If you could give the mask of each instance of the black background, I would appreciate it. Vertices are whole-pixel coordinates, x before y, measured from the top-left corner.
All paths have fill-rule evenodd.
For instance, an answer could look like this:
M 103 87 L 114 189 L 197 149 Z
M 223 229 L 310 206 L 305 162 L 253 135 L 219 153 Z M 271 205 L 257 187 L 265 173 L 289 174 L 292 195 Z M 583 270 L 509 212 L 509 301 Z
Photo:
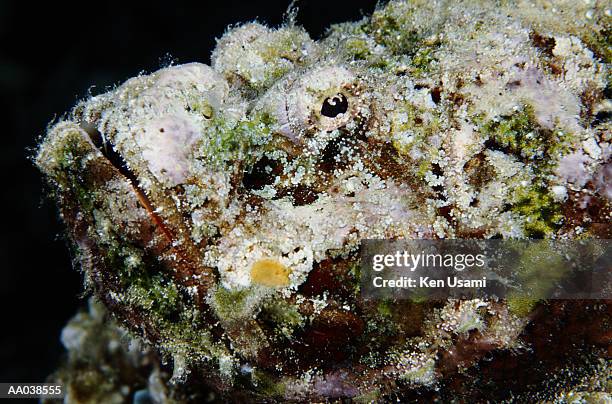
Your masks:
M 216 2 L 200 1 L 192 5 L 169 2 L 160 4 L 146 3 L 81 2 L 70 6 L 54 2 L 0 1 L 0 173 L 2 206 L 0 212 L 0 382 L 42 382 L 57 365 L 64 351 L 59 340 L 61 328 L 84 302 L 80 274 L 74 269 L 62 234 L 62 226 L 53 203 L 44 197 L 42 179 L 28 158 L 50 122 L 61 117 L 79 99 L 90 93 L 97 94 L 141 72 L 151 72 L 170 63 L 209 62 L 215 39 L 222 35 L 227 25 L 256 19 L 272 26 L 280 25 L 290 1 L 246 1 L 227 0 Z M 298 23 L 304 26 L 314 39 L 320 38 L 331 23 L 355 20 L 372 13 L 376 1 L 298 0 Z

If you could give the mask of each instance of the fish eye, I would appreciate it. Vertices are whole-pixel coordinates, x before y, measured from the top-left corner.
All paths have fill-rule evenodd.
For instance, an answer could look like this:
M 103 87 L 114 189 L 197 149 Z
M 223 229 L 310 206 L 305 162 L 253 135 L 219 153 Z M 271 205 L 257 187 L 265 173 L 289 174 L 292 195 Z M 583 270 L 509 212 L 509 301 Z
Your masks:
M 336 95 L 326 98 L 323 102 L 321 109 L 321 115 L 331 118 L 334 118 L 348 111 L 348 101 L 345 95 L 341 93 L 336 94 Z

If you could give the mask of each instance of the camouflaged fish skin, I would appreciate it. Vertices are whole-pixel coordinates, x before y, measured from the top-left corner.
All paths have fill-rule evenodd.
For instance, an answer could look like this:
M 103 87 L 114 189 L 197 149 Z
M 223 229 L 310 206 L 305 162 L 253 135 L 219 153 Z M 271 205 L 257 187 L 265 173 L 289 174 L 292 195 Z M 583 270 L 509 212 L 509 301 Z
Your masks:
M 173 384 L 196 380 L 227 396 L 263 400 L 321 400 L 345 397 L 364 401 L 377 400 L 402 390 L 434 388 L 449 375 L 470 367 L 493 351 L 528 349 L 521 337 L 527 323 L 537 317 L 538 301 L 371 302 L 359 298 L 358 248 L 364 238 L 610 238 L 611 157 L 610 42 L 611 5 L 604 1 L 411 1 L 390 1 L 364 20 L 331 26 L 326 37 L 316 42 L 292 20 L 277 29 L 254 22 L 230 28 L 218 41 L 211 64 L 191 63 L 173 66 L 133 78 L 109 92 L 79 102 L 67 117 L 51 126 L 35 157 L 63 218 L 88 290 L 130 331 L 154 347 L 174 365 Z M 598 316 L 610 319 L 607 303 Z

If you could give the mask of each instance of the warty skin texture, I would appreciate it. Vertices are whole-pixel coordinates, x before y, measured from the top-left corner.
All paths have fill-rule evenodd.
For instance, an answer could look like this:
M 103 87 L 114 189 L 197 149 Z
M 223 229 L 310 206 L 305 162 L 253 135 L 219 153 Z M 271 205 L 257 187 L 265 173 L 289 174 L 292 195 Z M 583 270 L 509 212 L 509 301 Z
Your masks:
M 66 225 L 88 288 L 125 327 L 173 360 L 175 383 L 198 380 L 228 397 L 241 394 L 251 399 L 316 400 L 345 397 L 369 401 L 415 388 L 433 388 L 445 378 L 473 365 L 491 351 L 528 349 L 519 336 L 528 322 L 538 317 L 538 301 L 367 302 L 359 298 L 358 249 L 363 238 L 610 238 L 610 7 L 604 2 L 444 2 L 392 1 L 361 21 L 331 26 L 327 37 L 317 42 L 291 20 L 276 30 L 254 22 L 229 29 L 218 42 L 210 66 L 194 63 L 167 67 L 151 74 L 134 77 L 112 91 L 81 101 L 66 119 L 52 125 L 35 158 L 48 181 Z M 592 315 L 610 318 L 607 304 Z

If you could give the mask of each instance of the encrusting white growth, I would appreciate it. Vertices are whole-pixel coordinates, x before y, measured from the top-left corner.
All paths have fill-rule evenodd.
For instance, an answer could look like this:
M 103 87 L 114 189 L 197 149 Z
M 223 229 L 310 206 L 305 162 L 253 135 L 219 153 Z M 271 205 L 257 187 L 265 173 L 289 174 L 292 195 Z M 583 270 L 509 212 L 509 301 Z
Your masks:
M 250 23 L 231 29 L 218 41 L 217 47 L 211 57 L 213 68 L 222 74 L 231 82 L 243 81 L 255 89 L 264 89 L 272 84 L 286 73 L 314 59 L 316 51 L 316 44 L 303 29 L 294 26 L 271 29 L 257 23 Z

